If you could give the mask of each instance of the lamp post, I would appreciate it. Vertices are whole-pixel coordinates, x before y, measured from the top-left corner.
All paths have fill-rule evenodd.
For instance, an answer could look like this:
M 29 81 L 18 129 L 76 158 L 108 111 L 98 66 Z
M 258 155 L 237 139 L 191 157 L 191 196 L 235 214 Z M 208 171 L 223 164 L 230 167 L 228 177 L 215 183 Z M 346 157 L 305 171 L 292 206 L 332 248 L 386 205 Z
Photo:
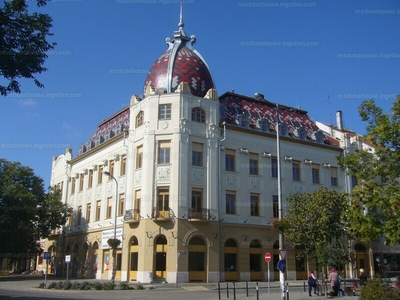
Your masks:
M 116 178 L 107 171 L 104 171 L 103 173 L 113 178 L 116 184 L 115 204 L 114 226 L 114 233 L 113 238 L 115 242 L 116 239 L 116 235 L 117 221 L 117 217 L 118 197 L 118 182 Z M 112 248 L 113 263 L 112 282 L 114 283 L 115 278 L 116 274 L 117 265 L 116 254 L 116 250 L 117 246 L 115 244 Z
M 279 104 L 276 104 L 277 116 L 276 130 L 277 148 L 277 165 L 278 171 L 277 169 L 278 183 L 278 217 L 279 221 L 282 220 L 283 215 L 282 210 L 283 209 L 282 204 L 282 199 L 281 176 L 281 169 L 280 146 L 280 129 L 279 122 L 280 124 L 279 115 Z M 282 294 L 282 299 L 285 299 L 285 274 L 281 270 L 279 271 L 280 277 L 280 286 Z M 280 227 L 279 230 L 279 250 L 283 250 L 284 244 L 283 231 Z

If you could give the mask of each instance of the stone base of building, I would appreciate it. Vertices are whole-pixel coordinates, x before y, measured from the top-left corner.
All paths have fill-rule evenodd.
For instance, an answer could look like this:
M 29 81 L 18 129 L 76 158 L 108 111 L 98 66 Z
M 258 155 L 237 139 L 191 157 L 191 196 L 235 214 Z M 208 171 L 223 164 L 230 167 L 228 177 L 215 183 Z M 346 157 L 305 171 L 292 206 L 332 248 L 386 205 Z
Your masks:
M 0 276 L 9 276 L 9 271 L 7 270 L 0 270 Z

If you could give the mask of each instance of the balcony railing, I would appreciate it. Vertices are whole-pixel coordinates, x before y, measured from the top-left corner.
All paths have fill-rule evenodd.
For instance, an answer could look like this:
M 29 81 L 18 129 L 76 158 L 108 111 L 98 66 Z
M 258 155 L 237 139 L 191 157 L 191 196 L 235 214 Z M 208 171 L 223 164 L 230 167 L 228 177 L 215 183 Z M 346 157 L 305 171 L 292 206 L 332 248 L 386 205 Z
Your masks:
M 130 210 L 126 210 L 125 213 L 124 218 L 123 218 L 125 222 L 131 223 L 132 222 L 136 222 L 140 221 L 141 218 L 140 213 L 140 209 L 128 209 Z
M 168 220 L 172 218 L 173 216 L 174 215 L 170 213 L 171 209 L 169 208 L 165 208 L 165 210 L 160 210 L 156 207 L 154 207 L 153 210 L 152 218 L 156 220 Z
M 210 214 L 210 210 L 205 208 L 201 209 L 193 208 L 189 208 L 188 211 L 188 219 L 191 221 L 204 221 L 211 220 L 212 218 L 212 216 Z

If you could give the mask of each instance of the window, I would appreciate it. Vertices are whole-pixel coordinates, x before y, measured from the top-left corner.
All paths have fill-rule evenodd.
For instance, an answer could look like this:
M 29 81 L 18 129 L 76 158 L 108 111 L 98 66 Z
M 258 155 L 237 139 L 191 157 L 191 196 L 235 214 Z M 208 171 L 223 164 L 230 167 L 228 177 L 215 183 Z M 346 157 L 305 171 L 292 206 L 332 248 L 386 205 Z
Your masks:
M 300 162 L 298 161 L 293 161 L 292 164 L 292 176 L 293 180 L 298 181 L 302 180 L 301 179 L 300 172 Z
M 202 166 L 203 148 L 203 144 L 197 143 L 193 143 L 192 148 L 192 165 L 197 166 Z
M 112 197 L 108 197 L 107 199 L 107 203 L 106 218 L 111 218 L 112 212 Z
M 75 193 L 75 189 L 76 179 L 74 178 L 72 179 L 71 190 L 71 194 L 74 194 Z
M 96 204 L 96 216 L 95 221 L 99 221 L 100 220 L 101 204 L 101 200 L 98 200 Z
M 159 105 L 159 119 L 162 120 L 171 119 L 171 104 L 163 104 Z
M 114 164 L 115 164 L 113 160 L 110 160 L 109 163 L 109 171 L 110 175 L 108 176 L 108 180 L 109 180 L 113 179 L 114 171 Z
M 96 183 L 100 184 L 102 183 L 103 175 L 103 168 L 104 168 L 103 166 L 99 166 L 98 171 L 98 182 Z
M 118 209 L 118 216 L 123 216 L 124 214 L 124 194 L 120 194 L 119 196 Z
M 248 128 L 249 126 L 249 119 L 246 115 L 242 115 L 241 118 L 241 126 L 245 128 Z
M 140 215 L 141 201 L 141 190 L 137 190 L 136 192 L 135 190 L 135 212 L 137 215 L 135 216 L 139 217 L 136 219 L 140 219 Z
M 88 188 L 91 188 L 93 184 L 93 170 L 89 170 L 88 177 Z
M 68 220 L 68 225 L 70 228 L 73 224 L 73 210 L 71 209 Z
M 169 190 L 167 189 L 159 189 L 158 192 L 158 197 L 157 210 L 160 211 L 169 211 Z
M 86 207 L 86 223 L 89 223 L 90 221 L 91 209 L 91 205 L 89 202 Z
M 268 121 L 265 119 L 263 119 L 260 124 L 260 130 L 263 132 L 269 132 L 270 125 Z
M 145 112 L 141 111 L 137 114 L 136 119 L 136 127 L 139 127 L 143 125 L 144 123 L 144 113 Z
M 81 225 L 82 211 L 82 206 L 78 206 L 77 215 L 77 225 Z
M 279 201 L 278 195 L 274 195 L 272 196 L 273 198 L 273 218 L 279 218 L 279 204 L 278 199 Z
M 336 186 L 338 185 L 337 172 L 337 167 L 332 167 L 330 168 L 331 176 L 331 184 L 332 186 Z
M 235 214 L 236 212 L 235 207 L 236 209 L 236 193 L 233 191 L 227 191 L 226 194 L 226 213 L 229 214 Z
M 161 164 L 170 163 L 170 153 L 171 145 L 170 141 L 159 141 L 159 146 L 158 159 L 158 163 Z
M 200 107 L 196 107 L 192 109 L 192 121 L 203 123 L 205 123 L 205 115 L 206 115 L 204 110 Z
M 253 175 L 258 175 L 258 155 L 254 153 L 250 153 L 249 162 L 249 173 Z
M 351 188 L 353 189 L 358 185 L 358 181 L 356 176 L 352 175 L 351 178 Z
M 278 177 L 278 162 L 276 157 L 272 157 L 271 160 L 271 177 L 276 178 Z
M 80 174 L 79 181 L 80 179 L 79 186 L 79 191 L 82 191 L 83 190 L 84 180 L 84 174 Z
M 136 165 L 136 168 L 142 168 L 143 160 L 143 146 L 138 146 L 140 147 L 137 147 Z
M 319 164 L 312 164 L 312 183 L 320 183 L 319 172 Z
M 236 172 L 235 171 L 235 150 L 230 149 L 226 149 L 225 154 L 225 167 L 226 171 Z
M 259 211 L 260 206 L 259 199 L 259 194 L 251 194 L 250 197 L 250 206 L 251 204 L 250 210 L 251 216 L 259 216 L 260 214 L 260 209 Z
M 200 189 L 193 189 L 192 192 L 192 199 L 191 208 L 191 212 L 201 212 L 202 210 L 202 190 Z
M 123 155 L 121 158 L 120 172 L 120 176 L 122 176 L 126 174 L 126 155 Z

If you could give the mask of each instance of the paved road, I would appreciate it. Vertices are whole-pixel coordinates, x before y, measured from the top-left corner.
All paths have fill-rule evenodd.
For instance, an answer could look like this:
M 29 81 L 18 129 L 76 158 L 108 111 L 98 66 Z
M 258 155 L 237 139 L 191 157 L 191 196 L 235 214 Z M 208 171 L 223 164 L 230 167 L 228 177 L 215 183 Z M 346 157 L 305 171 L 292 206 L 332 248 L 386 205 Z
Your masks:
M 260 283 L 257 297 L 256 284 L 252 282 L 248 284 L 249 288 L 247 292 L 245 283 L 236 283 L 233 291 L 233 284 L 229 282 L 229 295 L 227 292 L 225 283 L 220 285 L 221 289 L 220 294 L 218 292 L 218 283 L 194 283 L 179 284 L 176 288 L 175 284 L 150 284 L 142 285 L 147 288 L 144 290 L 133 290 L 123 291 L 119 290 L 111 291 L 68 291 L 58 290 L 38 289 L 39 284 L 43 282 L 44 278 L 39 276 L 29 275 L 18 275 L 20 276 L 0 277 L 0 299 L 9 300 L 13 299 L 24 300 L 35 300 L 42 299 L 46 300 L 55 299 L 107 300 L 111 299 L 120 300 L 141 299 L 145 300 L 150 299 L 176 300 L 187 299 L 193 300 L 242 299 L 281 299 L 281 294 L 276 282 L 271 283 L 270 294 L 268 294 L 267 283 Z M 289 300 L 319 299 L 327 299 L 323 296 L 315 296 L 309 297 L 308 292 L 304 292 L 303 282 L 289 282 Z M 54 281 L 57 282 L 64 279 L 50 277 L 47 282 L 47 285 Z M 336 297 L 345 300 L 354 300 L 358 297 Z M 97 282 L 97 280 L 85 280 L 87 281 Z

